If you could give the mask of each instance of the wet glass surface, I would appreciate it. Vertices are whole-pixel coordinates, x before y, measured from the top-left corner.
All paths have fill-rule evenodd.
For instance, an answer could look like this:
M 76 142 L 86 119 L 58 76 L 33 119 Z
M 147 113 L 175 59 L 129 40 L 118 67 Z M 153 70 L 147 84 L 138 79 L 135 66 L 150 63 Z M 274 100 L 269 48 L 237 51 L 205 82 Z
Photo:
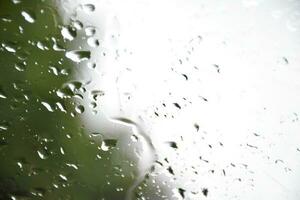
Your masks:
M 178 0 L 174 1 L 120 0 L 0 0 L 0 199 L 97 199 L 101 200 L 168 199 L 251 199 L 300 200 L 300 126 L 298 116 L 300 112 L 300 2 L 296 0 L 281 1 L 273 0 L 214 1 Z

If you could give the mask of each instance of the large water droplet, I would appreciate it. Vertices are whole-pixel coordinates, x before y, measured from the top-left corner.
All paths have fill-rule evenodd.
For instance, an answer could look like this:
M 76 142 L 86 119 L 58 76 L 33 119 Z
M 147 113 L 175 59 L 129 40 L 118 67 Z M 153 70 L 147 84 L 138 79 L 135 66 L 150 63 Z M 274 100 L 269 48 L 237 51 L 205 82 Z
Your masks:
M 86 51 L 74 50 L 75 51 L 70 51 L 66 53 L 66 57 L 73 61 L 78 63 L 86 60 L 89 60 L 91 56 L 91 52 L 90 51 Z

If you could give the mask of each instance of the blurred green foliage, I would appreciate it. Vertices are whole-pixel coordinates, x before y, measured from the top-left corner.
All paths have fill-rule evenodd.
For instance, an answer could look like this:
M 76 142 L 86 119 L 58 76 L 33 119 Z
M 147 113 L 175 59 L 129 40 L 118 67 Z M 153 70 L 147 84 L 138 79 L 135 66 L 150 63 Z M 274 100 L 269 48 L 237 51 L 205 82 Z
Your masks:
M 90 139 L 79 119 L 71 115 L 69 110 L 75 106 L 71 98 L 60 98 L 55 92 L 71 80 L 74 64 L 65 58 L 65 51 L 55 51 L 52 46 L 57 43 L 66 49 L 66 44 L 61 35 L 59 26 L 61 22 L 55 8 L 51 5 L 51 1 L 33 0 L 24 1 L 10 0 L 0 0 L 0 136 L 0 199 L 109 199 L 114 200 L 123 199 L 127 188 L 133 180 L 132 176 L 125 172 L 119 167 L 112 164 L 110 160 L 113 150 L 105 152 L 98 148 L 99 144 Z M 36 20 L 31 24 L 21 15 L 24 11 Z M 46 102 L 53 108 L 53 112 L 48 111 L 42 102 Z M 67 113 L 63 112 L 58 109 L 57 103 L 66 107 Z M 62 73 L 57 76 L 55 70 Z

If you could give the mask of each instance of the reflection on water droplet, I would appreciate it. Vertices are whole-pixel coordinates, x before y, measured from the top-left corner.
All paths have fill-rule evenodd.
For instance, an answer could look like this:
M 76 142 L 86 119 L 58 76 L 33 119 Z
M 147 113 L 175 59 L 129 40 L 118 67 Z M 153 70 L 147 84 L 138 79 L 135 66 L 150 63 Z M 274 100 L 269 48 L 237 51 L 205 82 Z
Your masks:
M 73 61 L 78 63 L 86 60 L 89 60 L 91 56 L 91 52 L 90 51 L 86 51 L 74 50 L 75 51 L 70 51 L 66 53 L 66 57 Z
M 13 0 L 11 1 L 15 4 L 17 4 L 21 3 L 21 0 Z
M 33 13 L 31 12 L 26 11 L 22 11 L 21 14 L 27 22 L 32 23 L 36 22 L 35 21 L 35 17 Z

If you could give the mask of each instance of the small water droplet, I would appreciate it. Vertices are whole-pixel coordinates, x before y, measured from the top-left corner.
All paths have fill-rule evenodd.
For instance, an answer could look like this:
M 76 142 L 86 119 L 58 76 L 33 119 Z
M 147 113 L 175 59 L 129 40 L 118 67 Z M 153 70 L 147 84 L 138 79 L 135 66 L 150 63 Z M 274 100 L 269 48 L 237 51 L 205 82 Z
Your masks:
M 93 90 L 92 92 L 91 90 L 91 95 L 95 102 L 96 100 L 97 102 L 97 98 L 101 96 L 104 96 L 105 92 L 104 94 L 104 91 L 100 90 Z
M 169 146 L 175 149 L 179 148 L 178 147 L 177 143 L 173 141 L 169 141 L 171 142 L 167 142 Z
M 1 86 L 0 87 L 0 98 L 4 99 L 8 98 L 7 97 Z
M 137 142 L 138 140 L 138 136 L 134 134 L 132 136 L 131 134 L 131 139 L 133 142 Z
M 43 160 L 47 159 L 46 152 L 43 150 L 38 150 L 37 152 L 39 157 Z
M 9 125 L 9 123 L 7 122 L 1 122 L 0 125 L 0 131 L 6 131 L 8 129 Z
M 27 22 L 32 23 L 36 22 L 35 21 L 35 16 L 32 12 L 26 11 L 22 11 L 21 14 Z
M 113 139 L 107 139 L 103 140 L 101 147 L 101 148 L 103 151 L 107 151 L 116 146 L 117 142 L 117 140 Z
M 78 170 L 78 166 L 74 164 L 67 163 L 65 164 L 69 167 L 75 168 L 74 169 Z
M 85 28 L 85 32 L 86 36 L 93 36 L 96 32 L 96 28 L 92 26 L 89 26 Z
M 65 175 L 59 174 L 59 177 L 64 181 L 68 181 L 67 177 Z
M 88 64 L 87 62 L 87 67 L 92 69 L 96 68 L 96 63 L 89 62 Z
M 81 22 L 77 20 L 76 21 L 72 21 L 74 22 L 72 23 L 74 27 L 78 30 L 80 30 L 84 27 L 83 26 L 82 22 Z
M 58 102 L 56 104 L 59 110 L 65 113 L 67 113 L 67 112 L 65 107 L 62 103 Z
M 76 32 L 77 31 L 70 27 L 63 27 L 61 31 L 61 33 L 64 39 L 71 41 L 75 38 L 77 34 Z
M 178 188 L 178 191 L 180 195 L 184 200 L 185 197 L 185 192 L 187 191 L 181 188 Z
M 21 72 L 24 71 L 25 71 L 26 67 L 26 63 L 24 62 L 22 63 L 16 63 L 15 65 L 15 69 Z
M 2 43 L 2 45 L 1 46 L 5 48 L 5 50 L 11 53 L 15 53 L 16 52 L 16 48 L 12 46 L 15 44 L 9 43 Z
M 87 42 L 90 47 L 98 47 L 100 44 L 99 40 L 94 38 L 88 38 Z
M 49 50 L 49 48 L 44 44 L 40 41 L 38 41 L 37 44 L 36 44 L 39 49 L 44 50 Z
M 181 109 L 181 106 L 177 103 L 173 103 L 175 107 L 178 107 L 176 108 Z
M 89 60 L 91 56 L 91 52 L 90 51 L 86 51 L 74 50 L 75 51 L 70 51 L 66 53 L 66 57 L 73 61 L 78 63 L 83 61 L 85 60 Z
M 202 191 L 203 195 L 206 196 L 208 195 L 208 189 L 207 188 L 203 188 Z
M 91 4 L 84 4 L 83 6 L 82 4 L 82 9 L 86 12 L 91 12 L 95 11 L 95 5 Z
M 41 102 L 42 105 L 50 112 L 54 112 L 54 111 L 50 104 L 46 102 Z
M 60 146 L 60 151 L 62 155 L 65 155 L 65 152 L 63 148 L 61 147 Z
M 21 0 L 13 0 L 11 1 L 15 4 L 17 4 L 21 3 Z

